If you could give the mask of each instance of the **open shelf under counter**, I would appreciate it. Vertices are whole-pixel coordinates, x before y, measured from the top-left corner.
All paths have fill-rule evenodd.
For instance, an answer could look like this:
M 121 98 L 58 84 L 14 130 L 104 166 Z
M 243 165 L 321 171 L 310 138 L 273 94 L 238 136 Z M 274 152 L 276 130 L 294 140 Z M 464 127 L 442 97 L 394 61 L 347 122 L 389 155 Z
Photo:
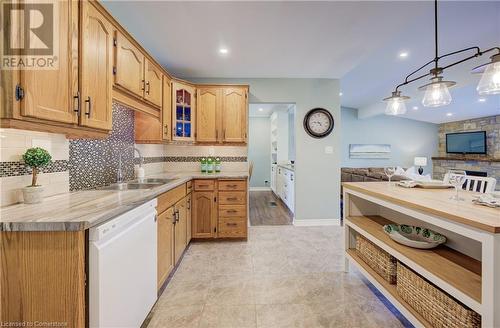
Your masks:
M 428 322 L 417 312 L 398 295 L 395 284 L 391 284 L 385 280 L 364 262 L 357 254 L 355 249 L 348 249 L 346 252 L 346 256 L 350 259 L 352 264 L 360 270 L 367 279 L 388 299 L 400 310 L 411 323 L 417 327 L 421 326 L 430 328 L 433 326 Z
M 345 224 L 387 252 L 437 286 L 478 313 L 482 313 L 481 300 L 482 281 L 481 272 L 481 262 L 447 247 L 443 246 L 430 250 L 417 249 L 402 245 L 392 240 L 383 230 L 383 224 L 394 223 L 380 216 L 348 216 L 346 220 Z

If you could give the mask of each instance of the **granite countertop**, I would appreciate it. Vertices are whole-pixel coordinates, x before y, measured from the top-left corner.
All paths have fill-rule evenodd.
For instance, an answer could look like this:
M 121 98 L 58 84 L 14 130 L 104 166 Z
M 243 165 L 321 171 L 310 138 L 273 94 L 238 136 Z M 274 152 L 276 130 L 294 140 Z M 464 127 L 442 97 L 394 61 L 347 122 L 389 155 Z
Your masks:
M 224 172 L 212 174 L 203 174 L 199 172 L 179 172 L 175 173 L 165 173 L 146 176 L 150 178 L 176 179 L 175 180 L 151 189 L 117 191 L 113 190 L 90 190 L 71 192 L 45 198 L 41 204 L 16 204 L 0 208 L 0 231 L 77 231 L 84 230 L 103 223 L 136 207 L 156 197 L 161 194 L 193 179 L 236 178 L 248 178 L 248 172 Z

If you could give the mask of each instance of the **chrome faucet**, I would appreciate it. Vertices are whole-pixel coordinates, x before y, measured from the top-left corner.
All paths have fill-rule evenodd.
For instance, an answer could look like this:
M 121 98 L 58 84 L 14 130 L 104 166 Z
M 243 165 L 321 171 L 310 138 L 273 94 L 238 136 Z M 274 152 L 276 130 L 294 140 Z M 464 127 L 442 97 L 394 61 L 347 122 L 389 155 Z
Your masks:
M 117 175 L 117 182 L 118 184 L 122 184 L 124 181 L 123 182 L 122 162 L 122 154 L 127 150 L 130 148 L 133 148 L 134 150 L 134 154 L 136 151 L 139 157 L 139 165 L 141 168 L 144 160 L 144 159 L 139 150 L 140 149 L 138 149 L 132 145 L 127 147 L 120 152 L 119 153 L 119 157 Z

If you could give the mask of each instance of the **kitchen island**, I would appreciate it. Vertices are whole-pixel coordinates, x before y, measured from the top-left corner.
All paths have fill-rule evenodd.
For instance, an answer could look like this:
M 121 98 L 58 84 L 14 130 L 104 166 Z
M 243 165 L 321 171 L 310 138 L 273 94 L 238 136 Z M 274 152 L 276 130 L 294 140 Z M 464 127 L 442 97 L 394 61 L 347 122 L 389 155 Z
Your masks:
M 472 200 L 477 194 L 463 191 L 459 194 L 465 200 L 459 202 L 448 199 L 455 192 L 451 189 L 436 189 L 404 188 L 385 182 L 343 183 L 344 198 L 345 250 L 347 271 L 350 263 L 358 268 L 361 272 L 411 323 L 418 327 L 433 327 L 432 323 L 405 301 L 395 286 L 386 281 L 361 258 L 356 250 L 356 238 L 361 236 L 395 258 L 400 263 L 457 301 L 480 315 L 482 327 L 500 327 L 500 210 L 472 204 Z M 447 236 L 446 246 L 441 246 L 433 250 L 423 250 L 411 248 L 394 242 L 382 229 L 383 225 L 391 222 L 412 225 L 428 228 Z

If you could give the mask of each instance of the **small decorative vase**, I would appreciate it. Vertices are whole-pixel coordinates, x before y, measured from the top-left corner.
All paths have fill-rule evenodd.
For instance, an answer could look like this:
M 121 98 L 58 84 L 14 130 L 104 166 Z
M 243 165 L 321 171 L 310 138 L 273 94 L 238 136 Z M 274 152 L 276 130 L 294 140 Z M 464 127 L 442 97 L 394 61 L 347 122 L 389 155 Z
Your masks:
M 41 186 L 27 186 L 22 189 L 23 193 L 23 195 L 24 203 L 31 204 L 40 203 L 42 200 L 43 187 Z

